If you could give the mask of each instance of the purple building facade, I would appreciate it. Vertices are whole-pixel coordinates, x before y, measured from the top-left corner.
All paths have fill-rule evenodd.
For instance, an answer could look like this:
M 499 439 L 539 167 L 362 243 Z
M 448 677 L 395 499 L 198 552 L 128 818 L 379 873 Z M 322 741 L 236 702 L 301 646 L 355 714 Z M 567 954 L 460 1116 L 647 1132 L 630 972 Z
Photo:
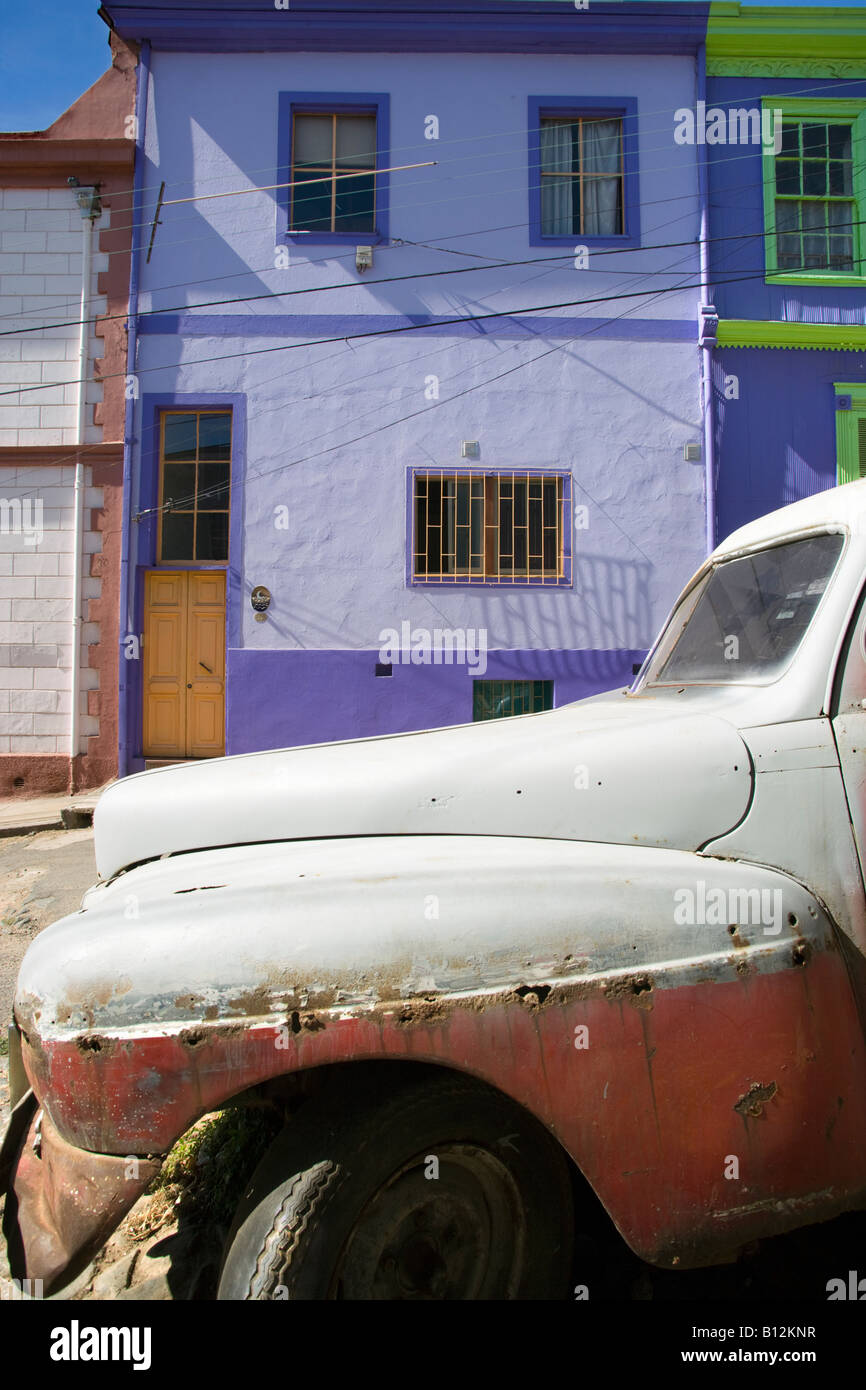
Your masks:
M 718 319 L 713 372 L 719 538 L 755 517 L 805 496 L 866 475 L 866 11 L 850 8 L 757 10 L 731 4 L 713 6 L 707 41 L 707 136 L 716 112 L 724 114 L 717 130 L 724 140 L 708 144 L 713 296 Z M 763 114 L 765 138 L 754 141 L 754 113 Z
M 675 141 L 676 113 L 703 96 L 706 5 L 594 3 L 586 12 L 553 0 L 470 4 L 457 27 L 446 3 L 307 3 L 158 6 L 145 1 L 104 7 L 121 35 L 141 42 L 136 248 L 131 298 L 121 707 L 122 767 L 436 726 L 548 707 L 628 683 L 683 582 L 705 555 L 713 501 L 708 495 L 699 310 L 707 301 L 705 149 Z

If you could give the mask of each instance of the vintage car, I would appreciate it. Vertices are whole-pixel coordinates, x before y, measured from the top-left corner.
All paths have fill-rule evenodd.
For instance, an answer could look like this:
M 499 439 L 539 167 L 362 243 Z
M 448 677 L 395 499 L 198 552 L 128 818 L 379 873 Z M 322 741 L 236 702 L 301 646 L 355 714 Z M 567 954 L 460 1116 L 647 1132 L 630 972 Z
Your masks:
M 286 1121 L 239 1197 L 218 1287 L 220 1299 L 567 1298 L 580 1276 L 573 1254 L 588 1183 L 632 1252 L 661 1267 L 682 1269 L 730 1260 L 745 1243 L 866 1205 L 866 897 L 866 480 L 825 492 L 745 526 L 715 551 L 684 591 L 632 686 L 545 713 L 427 732 L 257 754 L 147 772 L 113 785 L 97 807 L 96 850 L 100 879 L 76 913 L 47 928 L 30 946 L 19 973 L 10 1054 L 14 1108 L 2 1151 L 6 1241 L 12 1273 L 60 1290 L 135 1202 L 176 1140 L 202 1115 L 243 1096 L 279 1098 Z

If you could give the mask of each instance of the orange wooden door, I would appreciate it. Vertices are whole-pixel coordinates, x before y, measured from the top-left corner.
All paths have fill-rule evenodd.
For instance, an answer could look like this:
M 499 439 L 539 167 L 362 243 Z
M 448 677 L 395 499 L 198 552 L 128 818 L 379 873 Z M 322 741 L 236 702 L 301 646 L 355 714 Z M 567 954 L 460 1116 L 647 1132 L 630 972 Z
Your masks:
M 225 573 L 221 571 L 151 571 L 145 576 L 143 752 L 147 758 L 204 758 L 224 754 L 225 652 Z

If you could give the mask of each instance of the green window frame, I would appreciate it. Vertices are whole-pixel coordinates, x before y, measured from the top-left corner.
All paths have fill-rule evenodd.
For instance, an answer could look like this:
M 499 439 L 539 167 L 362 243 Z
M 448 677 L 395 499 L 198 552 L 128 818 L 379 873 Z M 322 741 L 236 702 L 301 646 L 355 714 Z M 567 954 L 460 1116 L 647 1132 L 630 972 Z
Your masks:
M 866 281 L 866 216 L 866 101 L 849 99 L 809 100 L 764 97 L 764 109 L 782 111 L 783 147 L 778 157 L 773 146 L 763 147 L 763 177 L 765 232 L 766 280 L 782 284 L 863 286 Z M 847 203 L 851 206 L 850 228 L 852 244 L 852 269 L 791 267 L 780 265 L 779 238 L 783 233 L 777 229 L 777 207 L 783 203 L 793 206 L 823 204 L 828 209 L 823 227 L 832 229 L 833 208 L 843 210 Z M 822 153 L 803 127 L 851 127 L 850 159 L 831 159 L 829 148 Z M 793 173 L 796 166 L 813 174 L 816 189 L 795 191 L 792 179 L 779 178 L 786 168 Z M 803 246 L 807 234 L 799 211 L 798 219 Z M 823 236 L 832 254 L 832 242 L 825 230 Z M 795 126 L 799 132 L 792 141 L 790 133 Z M 821 230 L 816 225 L 812 236 L 821 236 Z M 815 191 L 823 183 L 825 192 Z
M 838 483 L 842 484 L 866 478 L 866 383 L 836 383 L 834 387 L 836 397 L 850 397 L 852 407 L 836 410 L 837 474 Z
M 473 723 L 552 710 L 554 681 L 549 680 L 506 681 L 494 680 L 473 680 Z

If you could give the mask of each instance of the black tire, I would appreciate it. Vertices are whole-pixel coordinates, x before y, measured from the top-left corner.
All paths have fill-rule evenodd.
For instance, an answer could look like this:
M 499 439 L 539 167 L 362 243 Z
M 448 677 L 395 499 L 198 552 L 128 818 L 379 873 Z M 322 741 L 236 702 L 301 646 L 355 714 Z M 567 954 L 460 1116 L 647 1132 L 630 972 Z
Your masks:
M 372 1089 L 350 1090 L 309 1102 L 278 1137 L 253 1174 L 230 1235 L 218 1292 L 219 1300 L 279 1300 L 378 1299 L 434 1300 L 559 1299 L 567 1296 L 573 1245 L 573 1209 L 569 1169 L 560 1147 L 532 1116 L 495 1092 L 458 1077 L 424 1077 L 382 1096 Z

